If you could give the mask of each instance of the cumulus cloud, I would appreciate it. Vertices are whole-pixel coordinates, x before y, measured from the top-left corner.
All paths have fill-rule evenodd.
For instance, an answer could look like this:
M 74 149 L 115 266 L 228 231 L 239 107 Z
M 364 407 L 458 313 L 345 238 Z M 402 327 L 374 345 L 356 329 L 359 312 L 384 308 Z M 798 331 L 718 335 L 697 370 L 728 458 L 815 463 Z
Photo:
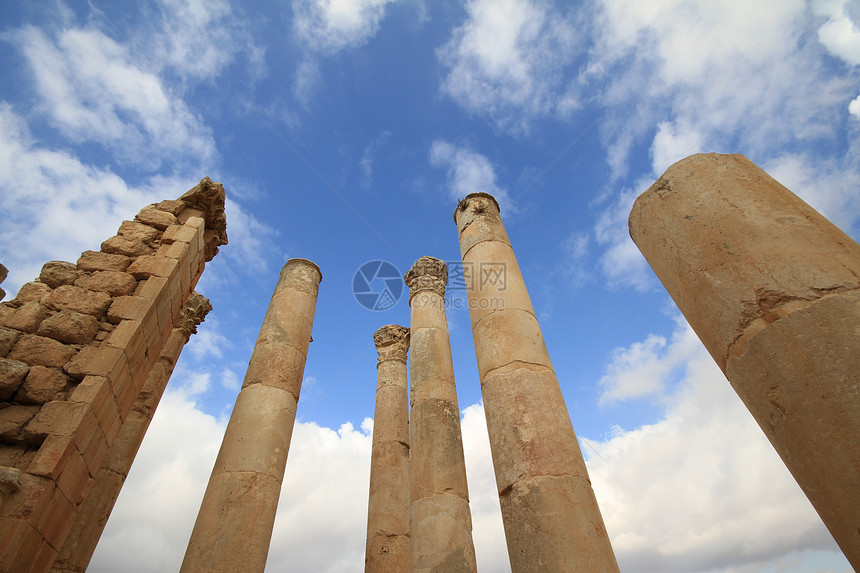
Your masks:
M 860 173 L 856 151 L 844 150 L 842 156 L 822 155 L 822 141 L 833 145 L 847 106 L 856 88 L 848 77 L 823 64 L 825 52 L 819 43 L 803 41 L 822 24 L 801 0 L 771 0 L 754 3 L 733 0 L 716 4 L 682 0 L 640 3 L 633 0 L 602 0 L 593 19 L 594 42 L 588 67 L 579 80 L 599 88 L 607 114 L 601 130 L 614 183 L 636 176 L 636 194 L 644 190 L 673 162 L 699 151 L 742 152 L 760 165 L 777 165 L 785 173 L 798 173 L 792 166 L 803 165 L 810 203 L 824 205 L 848 227 L 860 218 L 860 206 L 846 190 Z M 630 188 L 620 183 L 614 199 L 607 202 L 594 230 L 605 249 L 601 262 L 610 283 L 624 283 L 643 288 L 642 272 L 628 272 L 625 263 L 639 270 L 641 259 L 622 228 L 633 199 Z M 651 173 L 631 173 L 629 156 L 635 146 L 651 148 Z M 818 4 L 842 30 L 850 20 L 842 1 L 826 1 Z M 833 32 L 826 23 L 818 35 L 831 52 L 850 43 L 851 34 Z M 817 182 L 836 182 L 835 190 Z M 783 150 L 788 146 L 796 151 L 790 156 Z M 612 228 L 615 239 L 606 233 Z
M 462 147 L 443 140 L 437 140 L 432 143 L 429 156 L 430 164 L 435 167 L 447 169 L 447 189 L 451 198 L 455 200 L 461 199 L 470 193 L 483 192 L 491 194 L 498 201 L 503 212 L 516 213 L 516 208 L 506 189 L 499 187 L 496 181 L 497 177 L 493 165 L 487 157 L 467 147 Z
M 653 335 L 614 354 L 604 380 L 604 390 L 616 398 L 631 397 L 654 391 L 667 392 L 665 415 L 656 423 L 629 429 L 617 428 L 614 434 L 604 440 L 588 440 L 584 453 L 599 452 L 588 459 L 589 473 L 622 570 L 631 572 L 762 571 L 784 563 L 795 552 L 829 551 L 837 567 L 848 569 L 825 527 L 753 419 L 689 327 L 681 319 L 670 341 Z M 672 384 L 671 372 L 681 372 L 681 377 Z
M 849 65 L 854 66 L 860 65 L 860 29 L 857 22 L 848 11 L 849 0 L 820 0 L 814 3 L 815 11 L 820 15 L 827 17 L 827 21 L 817 29 L 818 39 L 831 55 L 839 58 Z
M 173 95 L 159 77 L 136 63 L 129 49 L 96 29 L 68 28 L 57 31 L 55 38 L 34 27 L 26 27 L 12 35 L 26 59 L 34 76 L 39 99 L 37 107 L 64 136 L 75 142 L 95 141 L 103 145 L 114 156 L 123 161 L 157 167 L 161 161 L 178 156 L 204 162 L 214 157 L 215 147 L 211 132 L 189 109 L 181 99 Z
M 514 133 L 528 132 L 532 119 L 558 111 L 564 115 L 578 106 L 574 95 L 563 92 L 563 72 L 577 56 L 578 36 L 575 22 L 543 3 L 526 0 L 472 0 L 466 4 L 467 20 L 454 31 L 449 41 L 438 50 L 438 57 L 448 72 L 442 83 L 442 91 L 473 114 L 485 116 L 499 128 Z
M 295 0 L 292 5 L 294 14 L 293 27 L 299 41 L 313 50 L 329 54 L 345 49 L 358 47 L 375 35 L 385 14 L 386 5 L 394 0 Z

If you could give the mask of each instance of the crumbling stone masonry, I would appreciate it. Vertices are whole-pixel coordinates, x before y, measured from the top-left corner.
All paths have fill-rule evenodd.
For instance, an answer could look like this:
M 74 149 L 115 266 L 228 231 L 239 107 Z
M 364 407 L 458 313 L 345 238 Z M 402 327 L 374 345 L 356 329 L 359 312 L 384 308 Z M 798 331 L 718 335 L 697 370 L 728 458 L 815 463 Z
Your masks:
M 0 284 L 4 281 L 8 273 L 8 269 L 4 265 L 0 264 Z M 6 294 L 4 290 L 0 287 L 0 301 L 2 301 Z
M 38 280 L 24 285 L 12 301 L 0 304 L 0 570 L 6 573 L 40 573 L 84 570 L 125 474 L 128 470 L 170 370 L 196 320 L 201 320 L 208 303 L 191 294 L 206 264 L 227 241 L 223 186 L 205 178 L 184 196 L 145 207 L 133 220 L 122 222 L 117 235 L 103 242 L 100 252 L 85 251 L 76 264 L 54 261 L 44 264 Z M 90 515 L 99 521 L 94 529 L 86 525 Z
M 770 441 L 815 508 L 854 569 L 860 571 L 860 245 L 742 155 L 696 154 L 676 163 L 635 201 L 629 220 L 631 237 Z
M 409 401 L 407 382 L 407 356 L 410 334 L 409 329 L 398 325 L 385 325 L 372 335 L 378 352 L 376 398 L 372 445 L 365 565 L 365 573 L 411 572 L 410 501 Z
M 618 566 L 591 485 L 570 418 L 513 250 L 500 217 L 498 203 L 487 193 L 472 193 L 459 203 L 454 215 L 458 230 L 464 270 L 473 274 L 467 284 L 471 322 L 493 461 L 512 572 L 618 572 Z
M 207 487 L 180 571 L 184 573 L 264 573 L 293 429 L 312 328 L 321 273 L 313 262 L 303 259 L 291 259 L 283 267 L 268 308 Z

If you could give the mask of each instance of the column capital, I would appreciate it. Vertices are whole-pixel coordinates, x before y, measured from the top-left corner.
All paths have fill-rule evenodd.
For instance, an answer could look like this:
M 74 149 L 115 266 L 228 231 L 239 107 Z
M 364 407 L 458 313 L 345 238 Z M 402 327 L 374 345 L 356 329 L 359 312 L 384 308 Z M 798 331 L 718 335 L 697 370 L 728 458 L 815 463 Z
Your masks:
M 388 360 L 397 360 L 405 363 L 410 340 L 410 329 L 399 325 L 390 324 L 379 328 L 373 335 L 374 342 L 378 352 L 378 363 Z
M 189 337 L 197 332 L 197 326 L 205 320 L 205 317 L 213 308 L 209 300 L 195 291 L 192 291 L 183 308 L 177 320 L 175 326 L 183 330 L 186 336 Z
M 410 304 L 413 297 L 419 292 L 427 290 L 435 292 L 444 298 L 448 277 L 447 266 L 445 262 L 439 259 L 427 256 L 423 256 L 418 259 L 404 277 L 405 283 L 410 289 Z

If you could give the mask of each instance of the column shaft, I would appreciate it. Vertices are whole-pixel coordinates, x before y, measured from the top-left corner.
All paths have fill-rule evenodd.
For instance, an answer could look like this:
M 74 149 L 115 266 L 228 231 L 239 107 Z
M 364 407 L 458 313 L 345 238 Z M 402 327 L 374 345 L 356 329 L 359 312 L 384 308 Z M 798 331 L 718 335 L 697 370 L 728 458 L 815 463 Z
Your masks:
M 395 325 L 388 325 L 379 329 L 373 336 L 379 355 L 371 466 L 365 568 L 366 573 L 410 572 L 411 568 L 410 511 L 409 488 L 409 439 L 407 373 L 406 357 L 409 344 L 409 329 Z
M 677 162 L 635 202 L 629 219 L 631 236 L 673 299 L 763 430 L 855 569 L 860 569 L 860 375 L 860 245 L 742 155 L 699 154 Z
M 501 220 L 497 202 L 488 194 L 475 192 L 460 202 L 454 216 L 458 228 L 467 286 L 472 327 L 493 460 L 511 566 L 515 573 L 530 571 L 610 572 L 618 569 L 563 397 L 511 245 Z
M 476 572 L 475 555 L 471 532 L 472 528 L 458 405 L 444 301 L 447 268 L 442 260 L 422 256 L 404 278 L 410 289 L 411 325 L 411 360 L 410 364 L 411 408 L 410 430 L 412 486 L 412 548 L 413 572 Z
M 207 487 L 180 571 L 184 573 L 231 573 L 237 571 L 262 573 L 265 565 L 283 478 L 314 316 L 320 273 L 316 265 L 303 259 L 291 259 L 284 266 L 269 306 Z

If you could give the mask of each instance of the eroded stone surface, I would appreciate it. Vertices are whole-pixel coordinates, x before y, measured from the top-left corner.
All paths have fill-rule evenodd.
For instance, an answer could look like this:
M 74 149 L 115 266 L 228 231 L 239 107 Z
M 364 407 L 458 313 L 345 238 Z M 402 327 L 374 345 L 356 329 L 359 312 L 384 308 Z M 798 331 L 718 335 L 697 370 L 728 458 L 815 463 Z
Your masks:
M 858 380 L 860 345 L 860 246 L 816 211 L 741 155 L 697 154 L 676 163 L 634 202 L 629 221 L 632 238 L 800 485 L 854 568 L 860 570 L 860 537 L 856 528 L 860 520 L 860 401 Z
M 0 359 L 0 400 L 9 400 L 18 390 L 31 367 L 26 363 L 18 360 Z
M 65 389 L 69 380 L 65 373 L 59 368 L 51 368 L 37 365 L 30 368 L 28 373 L 16 396 L 16 401 L 25 404 L 44 404 L 54 399 L 57 394 Z
M 98 322 L 94 316 L 70 310 L 63 310 L 42 321 L 38 331 L 39 336 L 48 337 L 69 344 L 85 344 L 91 341 L 99 329 Z
M 60 311 L 67 310 L 99 317 L 104 314 L 111 302 L 111 296 L 104 292 L 91 291 L 72 285 L 63 285 L 54 290 L 44 300 L 44 304 L 51 309 Z
M 482 391 L 510 561 L 513 571 L 618 571 L 617 563 L 586 473 L 585 466 L 555 374 L 516 259 L 500 217 L 498 203 L 486 192 L 469 195 L 458 204 L 455 215 L 464 265 L 484 271 L 495 270 L 492 279 L 474 280 L 467 292 Z M 556 475 L 575 482 L 558 485 Z
M 63 261 L 49 261 L 43 265 L 39 278 L 40 281 L 53 288 L 63 285 L 73 284 L 77 276 L 78 269 L 75 264 Z
M 85 275 L 76 280 L 74 285 L 88 290 L 95 291 L 104 292 L 113 297 L 120 296 L 129 295 L 134 292 L 137 285 L 137 280 L 131 275 L 125 272 L 111 271 L 97 271 L 89 275 Z
M 14 314 L 5 320 L 5 325 L 10 328 L 23 332 L 32 334 L 37 332 L 41 323 L 47 316 L 47 310 L 40 302 L 27 302 L 22 305 L 16 310 Z

